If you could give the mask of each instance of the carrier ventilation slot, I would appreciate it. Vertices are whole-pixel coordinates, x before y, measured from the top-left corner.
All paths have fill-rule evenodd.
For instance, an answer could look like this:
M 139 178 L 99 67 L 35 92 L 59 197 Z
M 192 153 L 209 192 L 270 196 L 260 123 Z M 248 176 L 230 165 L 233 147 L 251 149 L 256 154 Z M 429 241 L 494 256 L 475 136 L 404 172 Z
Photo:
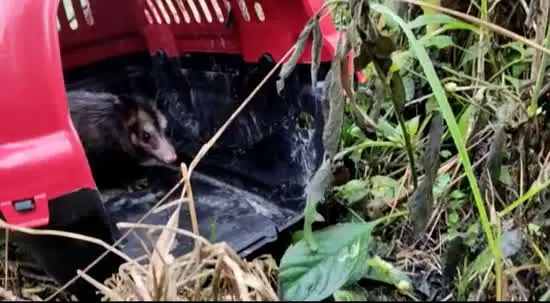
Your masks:
M 94 22 L 92 11 L 89 0 L 63 0 L 62 3 L 63 10 L 63 14 L 58 14 L 56 18 L 56 26 L 58 31 L 62 31 L 62 24 L 68 24 L 68 28 L 74 31 L 78 29 L 78 28 L 84 24 L 78 20 L 75 10 L 80 10 L 85 20 L 79 20 L 84 22 L 89 26 L 93 26 Z
M 193 23 L 200 24 L 204 22 L 209 23 L 215 22 L 222 23 L 225 21 L 225 16 L 230 10 L 231 6 L 228 0 L 146 0 L 147 4 L 144 13 L 147 20 L 150 24 L 172 24 Z M 246 22 L 251 22 L 251 15 L 249 10 L 251 6 L 246 4 L 246 0 L 237 0 L 239 11 Z M 256 19 L 261 22 L 265 21 L 265 17 L 262 5 L 258 2 L 254 2 L 253 6 Z

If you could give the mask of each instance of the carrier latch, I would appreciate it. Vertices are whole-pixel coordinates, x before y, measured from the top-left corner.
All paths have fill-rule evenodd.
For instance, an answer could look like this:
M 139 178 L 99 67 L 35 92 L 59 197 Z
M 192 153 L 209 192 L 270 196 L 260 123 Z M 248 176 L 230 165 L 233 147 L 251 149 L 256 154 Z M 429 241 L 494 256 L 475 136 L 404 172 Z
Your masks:
M 30 228 L 43 226 L 49 224 L 49 211 L 48 200 L 45 193 L 43 193 L 32 197 L 34 198 L 0 202 L 0 211 L 8 224 L 25 227 L 30 227 Z

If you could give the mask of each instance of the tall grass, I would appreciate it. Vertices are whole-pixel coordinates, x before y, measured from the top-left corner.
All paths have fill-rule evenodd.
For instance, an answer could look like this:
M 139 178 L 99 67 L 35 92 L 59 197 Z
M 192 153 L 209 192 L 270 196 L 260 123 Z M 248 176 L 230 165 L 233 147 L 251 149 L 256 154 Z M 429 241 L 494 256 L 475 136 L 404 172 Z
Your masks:
M 447 98 L 446 94 L 439 78 L 437 75 L 431 60 L 425 48 L 419 42 L 414 35 L 405 21 L 397 15 L 389 8 L 385 6 L 372 3 L 371 7 L 373 10 L 386 15 L 392 19 L 400 26 L 407 37 L 411 50 L 414 52 L 424 72 L 436 99 L 440 110 L 445 120 L 457 148 L 462 165 L 469 182 L 479 214 L 482 226 L 491 252 L 495 261 L 495 273 L 497 281 L 497 300 L 501 300 L 502 295 L 500 286 L 502 273 L 501 262 L 501 255 L 500 250 L 496 243 L 494 234 L 491 227 L 483 199 L 479 188 L 478 183 L 473 171 L 472 166 L 455 117 Z

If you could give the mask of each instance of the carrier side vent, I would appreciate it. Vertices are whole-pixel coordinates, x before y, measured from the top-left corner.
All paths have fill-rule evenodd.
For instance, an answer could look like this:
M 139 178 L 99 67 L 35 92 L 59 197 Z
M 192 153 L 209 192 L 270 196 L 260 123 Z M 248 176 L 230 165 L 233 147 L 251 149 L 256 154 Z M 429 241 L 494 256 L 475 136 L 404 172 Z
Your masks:
M 56 18 L 56 26 L 58 31 L 62 31 L 62 24 L 68 24 L 69 29 L 74 31 L 84 24 L 80 23 L 76 16 L 75 10 L 81 10 L 85 20 L 84 20 L 86 25 L 90 26 L 94 26 L 94 20 L 92 10 L 90 5 L 89 0 L 62 0 L 63 14 L 59 14 Z
M 222 24 L 225 20 L 226 14 L 230 11 L 231 5 L 228 0 L 146 0 L 147 5 L 144 11 L 146 18 L 150 24 L 180 24 L 184 23 L 188 24 L 193 23 L 200 24 L 204 22 L 209 23 L 217 22 Z M 239 11 L 246 22 L 250 22 L 252 17 L 250 13 L 252 8 L 258 21 L 263 22 L 266 20 L 264 13 L 263 8 L 260 2 L 253 2 L 253 5 L 247 4 L 248 0 L 237 0 Z

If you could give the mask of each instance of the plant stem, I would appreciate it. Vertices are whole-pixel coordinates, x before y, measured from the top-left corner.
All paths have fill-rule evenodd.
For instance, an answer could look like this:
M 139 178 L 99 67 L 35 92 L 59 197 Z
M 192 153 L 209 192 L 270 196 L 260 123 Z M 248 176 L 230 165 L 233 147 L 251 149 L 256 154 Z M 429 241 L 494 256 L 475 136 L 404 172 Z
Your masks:
M 408 156 L 411 169 L 411 175 L 413 182 L 414 189 L 418 188 L 418 178 L 417 176 L 413 150 L 409 134 L 406 128 L 405 120 L 398 104 L 394 97 L 390 87 L 389 86 L 387 76 L 383 72 L 381 68 L 375 60 L 373 63 L 375 67 L 377 73 L 382 80 L 384 84 L 386 90 L 392 94 L 391 100 L 396 113 L 397 118 L 399 123 L 402 130 L 405 143 L 405 148 Z

